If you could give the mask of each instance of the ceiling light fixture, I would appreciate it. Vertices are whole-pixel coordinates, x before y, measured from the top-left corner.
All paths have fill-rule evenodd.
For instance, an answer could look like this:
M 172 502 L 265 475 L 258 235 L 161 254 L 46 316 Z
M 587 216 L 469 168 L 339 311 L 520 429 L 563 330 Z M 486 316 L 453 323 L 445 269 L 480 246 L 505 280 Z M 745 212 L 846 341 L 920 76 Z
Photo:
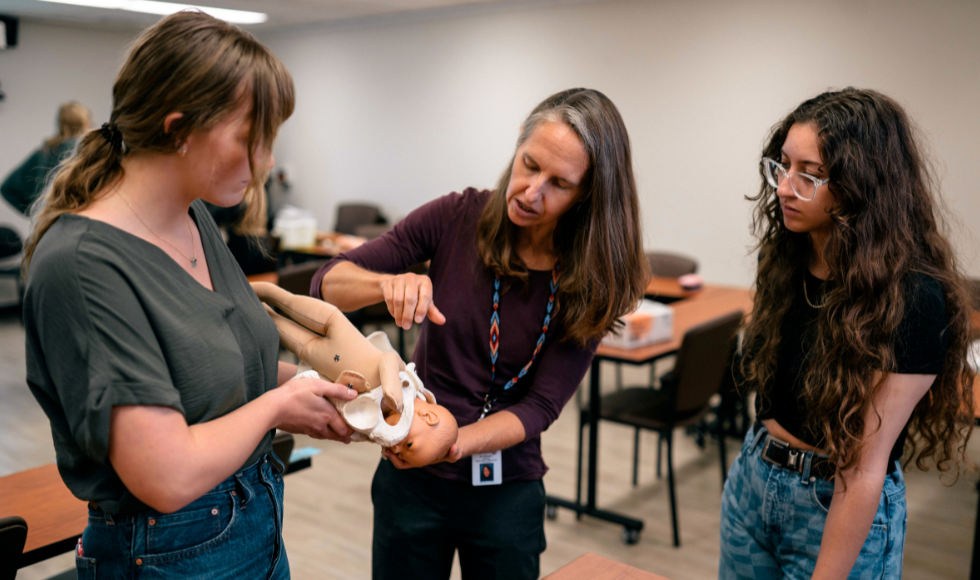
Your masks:
M 215 17 L 236 24 L 257 24 L 266 22 L 268 18 L 267 14 L 256 12 L 165 2 L 154 0 L 40 0 L 40 1 L 107 9 L 115 9 L 152 14 L 167 15 L 186 9 L 196 9 Z

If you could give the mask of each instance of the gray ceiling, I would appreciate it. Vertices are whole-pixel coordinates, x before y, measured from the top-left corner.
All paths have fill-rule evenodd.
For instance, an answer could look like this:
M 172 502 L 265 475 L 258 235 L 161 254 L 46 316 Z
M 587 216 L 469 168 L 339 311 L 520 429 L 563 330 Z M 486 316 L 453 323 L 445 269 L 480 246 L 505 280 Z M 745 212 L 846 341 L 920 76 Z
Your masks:
M 490 8 L 494 5 L 569 2 L 579 2 L 583 0 L 544 0 L 517 2 L 513 0 L 274 0 L 174 0 L 183 3 L 268 13 L 269 19 L 266 23 L 247 27 L 255 30 L 280 28 L 304 24 L 323 23 L 417 12 Z M 31 0 L 0 0 L 0 14 L 16 16 L 29 19 L 69 22 L 109 28 L 139 28 L 155 22 L 159 16 L 126 11 L 84 7 Z

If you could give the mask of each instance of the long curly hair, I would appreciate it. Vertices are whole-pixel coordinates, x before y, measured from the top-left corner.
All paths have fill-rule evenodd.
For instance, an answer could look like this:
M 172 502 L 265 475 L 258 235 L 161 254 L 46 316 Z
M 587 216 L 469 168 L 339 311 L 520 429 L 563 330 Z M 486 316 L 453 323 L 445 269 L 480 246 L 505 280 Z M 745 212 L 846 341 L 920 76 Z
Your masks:
M 809 124 L 817 131 L 820 151 L 834 199 L 830 212 L 832 226 L 823 254 L 836 286 L 826 293 L 826 306 L 819 312 L 805 368 L 803 403 L 809 416 L 803 428 L 821 438 L 832 459 L 844 470 L 856 465 L 861 455 L 867 418 L 887 374 L 879 371 L 895 368 L 894 337 L 907 307 L 902 282 L 910 273 L 921 273 L 936 279 L 942 288 L 948 320 L 948 349 L 943 367 L 926 396 L 917 404 L 910 419 L 904 466 L 916 459 L 916 466 L 926 470 L 930 458 L 941 472 L 960 465 L 972 430 L 973 374 L 966 360 L 971 331 L 969 303 L 942 220 L 938 184 L 921 151 L 911 119 L 897 102 L 879 92 L 851 88 L 821 94 L 803 103 L 772 129 L 762 156 L 778 159 L 790 128 L 797 123 Z M 758 240 L 759 259 L 753 314 L 745 329 L 741 372 L 749 385 L 758 386 L 765 405 L 776 369 L 781 327 L 813 252 L 808 234 L 792 232 L 785 227 L 778 197 L 759 171 L 763 181 L 759 193 L 746 199 L 756 202 L 752 229 Z
M 618 319 L 635 308 L 650 277 L 649 266 L 643 250 L 639 202 L 632 166 L 630 141 L 625 125 L 615 105 L 602 93 L 593 89 L 575 88 L 556 93 L 539 104 L 524 121 L 514 153 L 543 122 L 557 122 L 569 126 L 580 139 L 589 158 L 589 169 L 582 181 L 583 197 L 560 218 L 554 233 L 554 245 L 562 259 L 562 276 L 553 318 L 564 323 L 563 340 L 584 346 L 620 324 Z M 480 218 L 477 234 L 478 249 L 484 264 L 508 283 L 516 282 L 527 288 L 528 272 L 516 250 L 517 228 L 507 216 L 506 193 L 510 182 L 513 160 L 512 156 Z

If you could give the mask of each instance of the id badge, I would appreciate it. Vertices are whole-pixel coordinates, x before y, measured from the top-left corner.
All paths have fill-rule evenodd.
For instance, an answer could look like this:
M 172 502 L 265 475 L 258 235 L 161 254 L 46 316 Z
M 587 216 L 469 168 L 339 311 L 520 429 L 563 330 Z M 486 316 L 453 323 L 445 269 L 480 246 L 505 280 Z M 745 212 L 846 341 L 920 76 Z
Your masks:
M 502 483 L 502 452 L 499 450 L 492 453 L 478 454 L 472 455 L 472 486 L 498 485 Z

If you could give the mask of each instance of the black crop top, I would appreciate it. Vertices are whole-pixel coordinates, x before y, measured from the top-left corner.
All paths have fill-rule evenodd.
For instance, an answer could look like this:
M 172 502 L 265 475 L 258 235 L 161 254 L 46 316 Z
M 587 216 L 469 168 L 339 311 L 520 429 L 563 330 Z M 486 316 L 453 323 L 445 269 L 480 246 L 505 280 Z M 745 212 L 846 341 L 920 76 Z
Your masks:
M 766 401 L 757 398 L 756 409 L 759 420 L 773 418 L 790 433 L 802 441 L 817 448 L 824 448 L 823 437 L 804 428 L 807 410 L 803 408 L 802 395 L 806 359 L 813 341 L 812 331 L 819 310 L 808 305 L 801 286 L 782 322 L 782 332 L 773 384 Z M 905 315 L 896 332 L 894 345 L 895 367 L 892 372 L 903 374 L 938 374 L 942 371 L 949 340 L 947 329 L 948 321 L 942 289 L 938 281 L 927 275 L 911 273 L 903 281 L 906 306 Z M 834 282 L 821 280 L 805 270 L 806 293 L 812 303 L 819 304 L 824 301 L 824 292 Z M 908 426 L 906 425 L 892 449 L 890 460 L 899 459 L 903 452 Z

